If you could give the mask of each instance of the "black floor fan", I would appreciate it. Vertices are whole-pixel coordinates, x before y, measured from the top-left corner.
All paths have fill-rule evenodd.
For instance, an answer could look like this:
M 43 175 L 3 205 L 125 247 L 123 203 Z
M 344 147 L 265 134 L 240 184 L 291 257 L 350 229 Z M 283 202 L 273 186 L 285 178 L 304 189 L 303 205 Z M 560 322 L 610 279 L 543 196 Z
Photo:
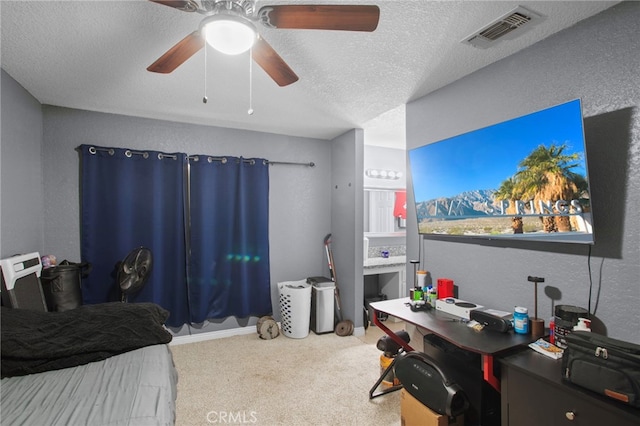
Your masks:
M 144 247 L 140 247 L 131 251 L 122 262 L 118 265 L 117 280 L 122 295 L 121 298 L 122 302 L 127 302 L 128 297 L 137 293 L 142 289 L 146 282 L 151 271 L 153 263 L 152 254 L 150 250 Z

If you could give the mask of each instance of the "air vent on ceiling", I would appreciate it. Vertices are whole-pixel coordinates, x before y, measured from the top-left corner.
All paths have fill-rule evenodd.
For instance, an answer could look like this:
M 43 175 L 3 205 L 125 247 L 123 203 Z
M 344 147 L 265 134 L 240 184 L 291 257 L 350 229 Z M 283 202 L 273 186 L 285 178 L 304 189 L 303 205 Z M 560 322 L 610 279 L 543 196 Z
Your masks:
M 487 48 L 492 46 L 499 41 L 508 39 L 512 39 L 520 35 L 523 31 L 532 26 L 536 21 L 541 20 L 541 15 L 535 13 L 519 5 L 517 8 L 499 18 L 480 30 L 465 38 L 462 42 L 480 48 Z

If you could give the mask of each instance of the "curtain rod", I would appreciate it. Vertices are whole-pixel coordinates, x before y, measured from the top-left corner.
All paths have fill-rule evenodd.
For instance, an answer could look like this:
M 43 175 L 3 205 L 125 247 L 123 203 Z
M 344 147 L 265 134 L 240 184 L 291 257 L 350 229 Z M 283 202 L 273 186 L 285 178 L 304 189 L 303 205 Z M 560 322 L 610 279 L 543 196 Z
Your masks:
M 277 161 L 263 160 L 263 164 L 268 165 L 266 164 L 273 165 L 299 165 L 311 167 L 315 167 L 315 163 L 311 162 L 304 163 L 298 162 L 283 162 Z M 210 163 L 214 161 L 219 161 L 224 164 L 228 161 L 227 157 L 219 157 L 207 156 L 207 161 Z M 246 163 L 255 164 L 255 159 L 244 158 L 243 161 Z M 196 155 L 192 156 L 186 157 L 191 160 L 199 161 L 200 156 Z
M 273 165 L 298 165 L 311 167 L 315 167 L 315 163 L 313 162 L 301 163 L 303 162 L 286 162 L 272 161 L 268 161 L 268 164 Z
M 315 167 L 315 162 L 295 162 L 273 161 L 266 160 L 265 164 L 274 165 L 298 165 L 311 167 Z M 112 148 L 103 148 L 90 146 L 89 151 L 92 155 L 99 151 L 107 152 L 111 155 L 115 155 L 115 150 Z M 130 158 L 133 155 L 141 155 L 145 158 L 148 158 L 149 154 L 147 152 L 126 150 L 125 155 Z M 207 156 L 207 162 L 219 161 L 225 163 L 228 161 L 226 157 L 217 157 Z M 158 153 L 158 159 L 168 158 L 177 159 L 177 155 Z M 188 159 L 198 161 L 200 156 L 195 155 L 193 156 L 187 156 Z M 244 159 L 244 162 L 255 164 L 255 159 Z

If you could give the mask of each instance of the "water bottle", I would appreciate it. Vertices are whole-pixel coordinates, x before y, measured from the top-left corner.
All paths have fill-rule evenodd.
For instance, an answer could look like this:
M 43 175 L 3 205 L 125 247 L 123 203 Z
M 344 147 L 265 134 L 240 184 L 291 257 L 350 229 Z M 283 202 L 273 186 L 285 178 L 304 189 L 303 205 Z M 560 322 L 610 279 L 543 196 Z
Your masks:
M 528 309 L 524 307 L 515 307 L 513 316 L 514 324 L 514 331 L 519 334 L 528 334 L 529 331 L 528 326 L 529 322 Z

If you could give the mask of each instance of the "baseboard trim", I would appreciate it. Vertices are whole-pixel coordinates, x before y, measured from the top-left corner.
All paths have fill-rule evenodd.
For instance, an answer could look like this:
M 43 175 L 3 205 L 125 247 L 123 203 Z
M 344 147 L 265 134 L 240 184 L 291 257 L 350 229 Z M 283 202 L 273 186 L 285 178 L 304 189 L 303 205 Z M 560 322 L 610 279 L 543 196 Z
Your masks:
M 187 335 L 174 336 L 169 345 L 179 345 L 223 338 L 257 333 L 256 326 L 247 326 L 245 327 L 241 327 L 230 329 L 198 333 Z
M 170 346 L 175 345 L 180 345 L 205 341 L 248 334 L 257 333 L 255 326 L 248 326 L 244 327 L 241 327 L 230 329 L 184 335 L 174 336 L 172 340 L 169 344 Z M 364 327 L 356 327 L 354 330 L 353 335 L 357 337 L 366 335 Z M 278 322 L 278 326 L 280 326 L 280 322 Z

